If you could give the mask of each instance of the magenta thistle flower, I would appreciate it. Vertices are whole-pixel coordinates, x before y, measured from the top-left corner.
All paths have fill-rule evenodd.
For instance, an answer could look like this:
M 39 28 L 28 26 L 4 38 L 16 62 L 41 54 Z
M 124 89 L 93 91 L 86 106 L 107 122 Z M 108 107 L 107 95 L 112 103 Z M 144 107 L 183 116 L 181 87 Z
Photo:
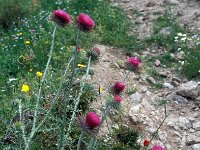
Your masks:
M 90 129 L 93 129 L 97 127 L 98 125 L 99 127 L 100 122 L 100 118 L 99 117 L 96 113 L 92 112 L 88 112 L 86 116 L 85 123 Z
M 114 95 L 113 98 L 115 102 L 120 103 L 122 102 L 122 98 L 118 95 Z
M 136 57 L 130 57 L 126 60 L 128 61 L 126 62 L 129 68 L 132 69 L 139 69 L 141 64 L 141 61 Z
M 76 24 L 78 25 L 79 29 L 85 32 L 86 32 L 93 28 L 95 24 L 91 17 L 89 15 L 82 13 L 77 17 L 77 21 Z
M 115 82 L 114 86 L 112 88 L 113 92 L 118 95 L 119 94 L 125 89 L 125 84 L 122 82 L 116 81 L 118 82 Z
M 152 150 L 165 150 L 165 149 L 158 145 L 154 145 L 151 149 Z
M 57 24 L 63 27 L 64 27 L 70 22 L 70 18 L 69 13 L 68 15 L 65 11 L 61 10 L 54 10 L 52 13 L 52 20 Z

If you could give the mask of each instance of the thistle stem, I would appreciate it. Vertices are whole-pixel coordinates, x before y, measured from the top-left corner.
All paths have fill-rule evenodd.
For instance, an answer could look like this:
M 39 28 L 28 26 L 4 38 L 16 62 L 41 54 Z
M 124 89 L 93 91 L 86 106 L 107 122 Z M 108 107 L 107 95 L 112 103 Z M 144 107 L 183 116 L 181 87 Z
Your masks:
M 69 136 L 69 135 L 71 132 L 72 124 L 74 120 L 76 112 L 77 111 L 80 100 L 80 98 L 82 94 L 85 84 L 85 82 L 83 82 L 81 86 L 81 88 L 77 98 L 76 101 L 73 111 L 73 113 L 68 127 L 67 134 L 65 136 L 65 140 L 67 140 Z M 86 74 L 86 78 L 88 76 L 91 62 L 91 57 L 90 55 L 88 62 L 88 63 Z M 63 146 L 61 150 L 64 150 L 64 148 Z
M 77 150 L 80 150 L 80 147 L 83 136 L 84 132 L 82 131 L 79 137 L 77 148 Z
M 64 128 L 66 123 L 67 108 L 67 104 L 70 93 L 70 89 L 71 89 L 75 74 L 75 72 L 77 64 L 77 52 L 80 36 L 80 31 L 79 29 L 77 34 L 76 41 L 76 46 L 74 51 L 73 53 L 75 54 L 71 57 L 75 58 L 73 60 L 73 64 L 71 76 L 69 81 L 68 88 L 69 89 L 65 95 L 64 98 L 65 102 L 64 103 L 64 108 L 63 121 L 61 126 L 61 130 L 60 134 L 61 132 L 59 146 L 58 150 L 59 149 L 64 150 L 64 138 L 65 132 Z
M 46 66 L 45 70 L 44 71 L 43 76 L 40 83 L 40 87 L 38 93 L 36 101 L 36 104 L 34 114 L 33 124 L 31 132 L 29 137 L 27 141 L 27 143 L 25 147 L 25 150 L 28 150 L 29 148 L 29 147 L 31 140 L 33 137 L 35 133 L 36 124 L 37 120 L 37 114 L 39 106 L 40 99 L 42 90 L 42 87 L 46 77 L 47 71 L 49 67 L 50 62 L 52 57 L 54 46 L 55 33 L 57 28 L 57 26 L 56 24 L 52 35 L 52 40 L 51 47 L 48 60 Z

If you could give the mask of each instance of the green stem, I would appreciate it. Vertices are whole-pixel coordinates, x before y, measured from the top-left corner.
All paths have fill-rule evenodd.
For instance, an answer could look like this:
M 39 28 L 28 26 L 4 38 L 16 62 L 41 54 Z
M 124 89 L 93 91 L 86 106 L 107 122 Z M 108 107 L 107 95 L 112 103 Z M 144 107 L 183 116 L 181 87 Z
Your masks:
M 41 127 L 48 117 L 52 109 L 55 104 L 55 103 L 59 96 L 61 90 L 63 86 L 63 84 L 65 80 L 67 72 L 69 69 L 70 65 L 73 60 L 73 56 L 68 63 L 68 65 L 67 65 L 63 75 L 58 89 L 55 96 L 49 109 L 44 117 L 44 118 L 36 128 L 36 131 Z
M 77 34 L 76 41 L 76 45 L 75 49 L 73 53 L 74 53 L 73 57 L 74 59 L 73 63 L 72 72 L 70 76 L 71 76 L 69 82 L 68 86 L 68 90 L 64 97 L 65 102 L 64 103 L 64 108 L 63 121 L 61 126 L 61 130 L 60 135 L 61 133 L 60 137 L 60 141 L 59 144 L 58 149 L 64 149 L 64 140 L 65 130 L 64 130 L 66 123 L 67 111 L 67 107 L 68 99 L 70 94 L 70 90 L 72 86 L 73 81 L 75 74 L 75 72 L 77 64 L 77 52 L 79 41 L 80 35 L 80 31 L 79 29 Z
M 157 129 L 153 134 L 149 142 L 150 144 L 151 142 L 156 136 L 159 130 L 165 121 L 166 119 L 169 115 L 166 115 L 165 117 Z
M 129 70 L 128 72 L 123 79 L 122 82 L 126 82 L 124 81 L 126 80 L 128 76 L 131 71 Z
M 22 103 L 20 98 L 19 103 L 19 108 L 20 120 L 21 124 L 20 127 L 22 131 L 22 137 L 24 141 L 24 144 L 27 145 L 27 141 L 25 133 L 25 128 L 23 120 L 22 109 Z
M 80 98 L 82 94 L 85 84 L 85 82 L 83 82 L 79 93 L 77 99 L 75 100 L 76 102 L 74 107 L 72 116 L 68 127 L 67 134 L 65 136 L 65 140 L 67 140 L 69 136 L 69 135 L 71 132 L 72 124 L 74 120 L 77 109 L 80 101 Z M 89 58 L 86 74 L 86 78 L 88 76 L 91 62 L 91 57 L 89 57 Z M 64 146 L 63 146 L 61 150 L 64 150 Z
M 40 99 L 42 90 L 42 87 L 46 77 L 47 71 L 49 67 L 49 63 L 50 64 L 53 52 L 54 46 L 55 33 L 57 28 L 57 26 L 56 24 L 52 35 L 52 40 L 51 47 L 48 60 L 46 66 L 46 67 L 44 71 L 43 76 L 41 80 L 39 91 L 37 96 L 35 109 L 34 114 L 33 124 L 30 136 L 29 136 L 26 147 L 25 146 L 25 150 L 28 150 L 29 148 L 29 147 L 31 140 L 33 137 L 35 133 L 36 124 L 37 120 L 37 114 L 39 106 Z
M 77 148 L 77 150 L 80 150 L 80 147 L 83 136 L 84 132 L 82 131 L 79 138 Z
M 111 105 L 107 105 L 101 120 L 101 122 L 98 128 L 100 129 L 107 117 L 109 112 L 112 107 Z M 91 142 L 89 143 L 91 143 L 87 149 L 90 150 L 92 150 L 94 147 L 96 143 L 96 137 L 94 136 L 91 140 Z

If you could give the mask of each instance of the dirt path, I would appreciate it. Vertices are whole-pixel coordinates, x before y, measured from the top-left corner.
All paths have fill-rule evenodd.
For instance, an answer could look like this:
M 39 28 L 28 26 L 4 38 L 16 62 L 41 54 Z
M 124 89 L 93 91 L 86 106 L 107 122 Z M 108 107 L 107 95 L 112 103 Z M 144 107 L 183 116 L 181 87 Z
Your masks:
M 152 134 L 155 132 L 165 117 L 165 110 L 163 106 L 159 108 L 159 104 L 167 102 L 167 112 L 169 115 L 163 124 L 159 131 L 158 136 L 151 144 L 160 144 L 168 150 L 200 150 L 200 102 L 194 101 L 194 97 L 190 98 L 186 98 L 182 95 L 177 95 L 177 93 L 185 88 L 184 90 L 188 90 L 195 91 L 197 86 L 200 90 L 198 83 L 194 82 L 189 82 L 185 79 L 180 78 L 171 68 L 156 67 L 164 77 L 162 87 L 158 88 L 151 86 L 156 83 L 156 80 L 147 75 L 144 69 L 139 75 L 131 72 L 125 82 L 128 88 L 137 88 L 136 93 L 130 95 L 124 94 L 122 105 L 125 116 L 125 124 L 131 127 L 135 125 L 140 126 L 143 130 L 144 136 L 141 141 L 145 138 L 150 139 Z M 157 17 L 165 12 L 165 5 L 173 2 L 172 12 L 179 15 L 180 19 L 180 24 L 192 31 L 193 30 L 200 26 L 200 5 L 194 1 L 188 1 L 184 0 L 180 2 L 176 0 L 155 0 L 151 1 L 143 0 L 111 0 L 112 5 L 121 7 L 127 14 L 131 20 L 135 25 L 132 30 L 132 32 L 136 33 L 139 38 L 143 38 L 151 34 L 152 28 L 152 21 Z M 127 72 L 127 71 L 117 66 L 118 62 L 122 63 L 126 60 L 126 56 L 118 49 L 117 49 L 103 45 L 97 45 L 101 50 L 101 55 L 98 63 L 92 67 L 95 73 L 92 77 L 92 81 L 96 86 L 100 85 L 103 89 L 101 101 L 94 102 L 91 107 L 96 109 L 98 111 L 99 109 L 105 101 L 109 86 L 116 81 L 123 79 Z M 106 125 L 102 130 L 102 134 L 105 134 L 109 131 Z M 135 15 L 135 11 L 143 15 Z M 109 118 L 108 120 L 109 124 L 112 122 Z M 195 88 L 191 90 L 191 86 Z M 196 96 L 200 96 L 200 94 Z M 199 98 L 195 98 L 195 100 Z

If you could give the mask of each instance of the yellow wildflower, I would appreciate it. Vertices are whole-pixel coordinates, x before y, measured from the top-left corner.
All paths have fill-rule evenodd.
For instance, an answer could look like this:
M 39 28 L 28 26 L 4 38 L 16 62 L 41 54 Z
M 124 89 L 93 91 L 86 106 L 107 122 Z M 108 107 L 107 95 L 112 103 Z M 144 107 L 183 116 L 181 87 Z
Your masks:
M 100 93 L 104 90 L 100 87 L 99 90 Z
M 29 41 L 25 41 L 25 44 L 28 45 L 32 42 Z
M 86 67 L 86 65 L 80 64 L 78 64 L 77 67 L 82 68 Z
M 41 72 L 36 72 L 36 74 L 38 77 L 42 77 L 43 73 Z
M 23 84 L 22 87 L 21 91 L 24 92 L 28 92 L 29 90 L 29 86 L 27 84 Z

